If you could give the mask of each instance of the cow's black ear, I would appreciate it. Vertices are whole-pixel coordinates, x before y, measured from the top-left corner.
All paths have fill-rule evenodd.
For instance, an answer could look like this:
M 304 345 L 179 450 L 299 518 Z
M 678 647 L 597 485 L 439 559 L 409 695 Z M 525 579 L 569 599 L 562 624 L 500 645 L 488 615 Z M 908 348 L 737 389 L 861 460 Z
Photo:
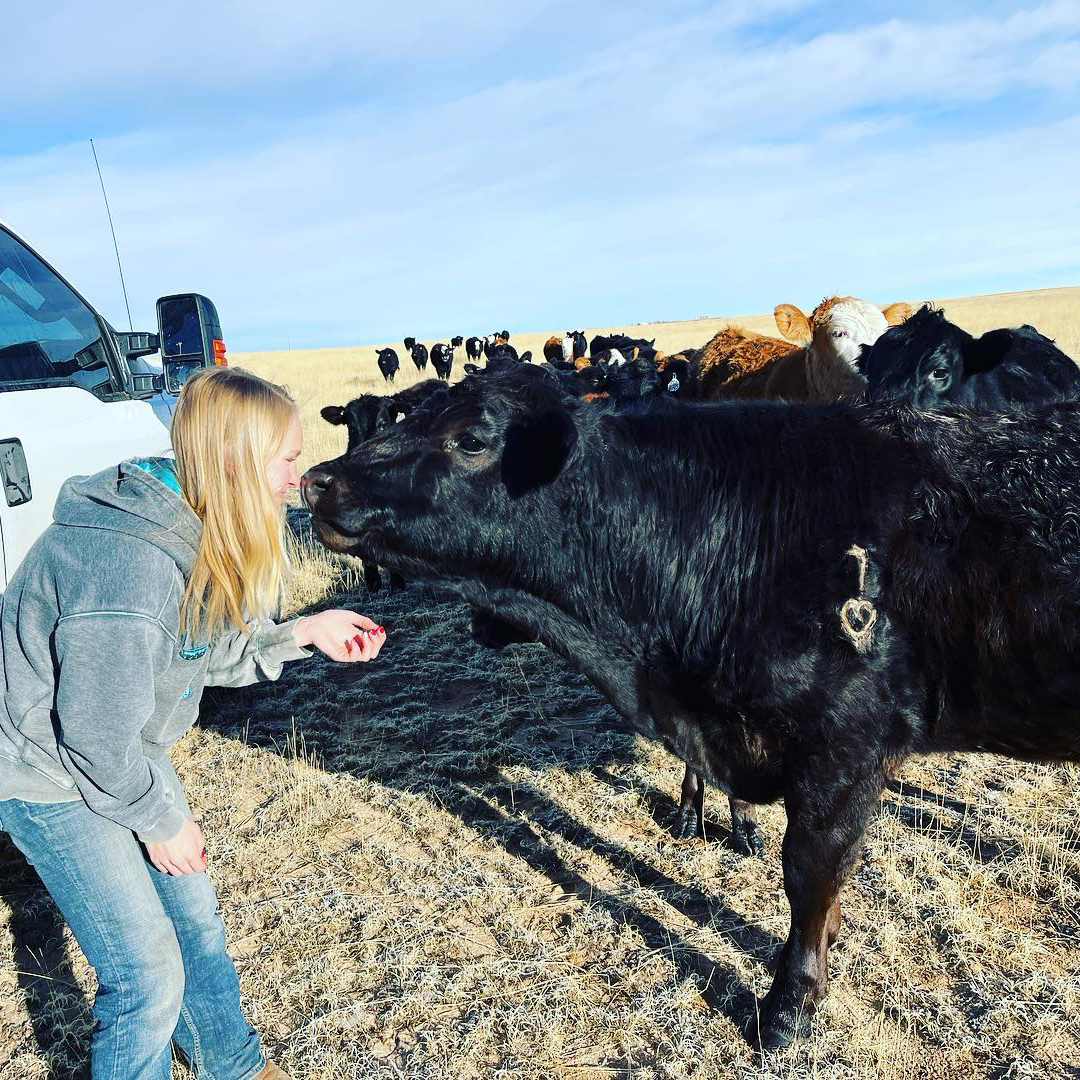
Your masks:
M 324 420 L 333 425 L 340 425 L 345 423 L 345 407 L 337 405 L 329 405 L 324 407 L 320 410 L 320 414 Z
M 555 480 L 564 467 L 575 445 L 578 432 L 568 411 L 553 407 L 527 416 L 514 423 L 507 432 L 501 465 L 501 476 L 510 497 L 515 499 Z
M 530 363 L 532 358 L 531 350 L 520 355 L 519 360 L 523 363 Z
M 989 371 L 1000 365 L 1014 344 L 1013 330 L 1006 328 L 986 332 L 982 336 L 967 343 L 963 351 L 963 373 L 965 377 Z

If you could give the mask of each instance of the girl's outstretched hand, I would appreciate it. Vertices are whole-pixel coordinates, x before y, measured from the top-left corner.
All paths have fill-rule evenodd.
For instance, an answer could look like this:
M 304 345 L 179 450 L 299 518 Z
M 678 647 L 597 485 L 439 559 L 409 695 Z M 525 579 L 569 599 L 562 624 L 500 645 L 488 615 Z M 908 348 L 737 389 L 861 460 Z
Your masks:
M 386 639 L 385 629 L 359 613 L 343 609 L 332 609 L 298 619 L 293 628 L 294 638 L 299 646 L 313 646 L 333 660 L 346 663 L 370 661 L 377 656 Z

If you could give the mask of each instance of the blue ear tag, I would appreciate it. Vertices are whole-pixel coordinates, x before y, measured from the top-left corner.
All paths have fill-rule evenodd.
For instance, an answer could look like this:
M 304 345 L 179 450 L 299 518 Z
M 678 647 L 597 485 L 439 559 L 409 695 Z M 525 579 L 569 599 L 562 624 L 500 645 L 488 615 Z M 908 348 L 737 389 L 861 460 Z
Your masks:
M 676 376 L 673 376 L 667 386 L 667 390 L 672 393 L 676 393 L 679 389 L 681 384 Z
M 185 660 L 196 660 L 201 658 L 206 652 L 208 648 L 208 643 L 200 646 L 195 646 L 191 648 L 180 647 L 179 652 L 180 657 Z

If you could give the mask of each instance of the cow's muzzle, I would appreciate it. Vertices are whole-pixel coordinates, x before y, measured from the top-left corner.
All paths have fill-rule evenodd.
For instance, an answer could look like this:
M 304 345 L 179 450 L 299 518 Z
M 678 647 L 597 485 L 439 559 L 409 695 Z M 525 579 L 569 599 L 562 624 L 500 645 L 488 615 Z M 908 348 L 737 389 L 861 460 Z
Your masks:
M 317 467 L 308 470 L 301 479 L 300 484 L 301 496 L 308 509 L 314 511 L 318 502 L 330 489 L 334 485 L 335 478 L 333 474 L 326 470 Z

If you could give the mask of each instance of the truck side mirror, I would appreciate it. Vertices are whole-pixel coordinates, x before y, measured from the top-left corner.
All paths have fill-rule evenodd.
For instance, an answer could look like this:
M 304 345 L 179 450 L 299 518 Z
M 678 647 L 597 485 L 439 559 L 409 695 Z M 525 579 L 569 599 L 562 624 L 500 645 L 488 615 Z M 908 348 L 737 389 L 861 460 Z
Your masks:
M 210 366 L 227 366 L 226 351 L 217 310 L 211 300 L 199 293 L 168 295 L 157 300 L 158 335 L 166 388 L 169 393 L 178 393 L 185 381 L 197 371 Z

